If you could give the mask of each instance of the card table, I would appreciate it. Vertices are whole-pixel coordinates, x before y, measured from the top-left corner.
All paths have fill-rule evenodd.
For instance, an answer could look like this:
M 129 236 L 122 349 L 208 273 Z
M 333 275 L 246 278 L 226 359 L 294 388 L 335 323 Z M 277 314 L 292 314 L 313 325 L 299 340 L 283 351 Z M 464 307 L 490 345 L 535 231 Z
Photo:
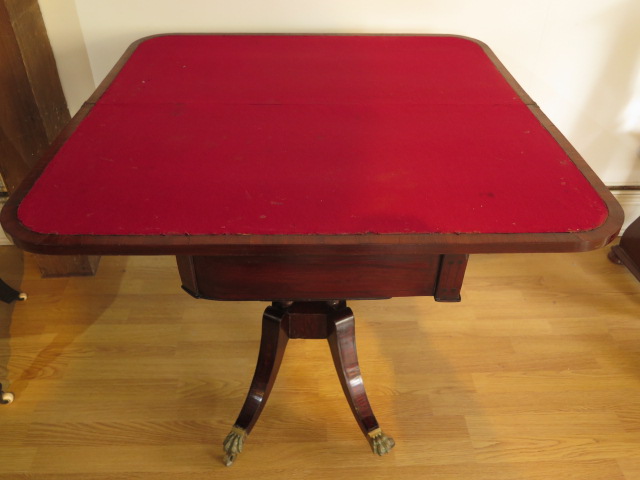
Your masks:
M 327 338 L 341 384 L 358 424 L 375 454 L 388 453 L 395 442 L 380 429 L 364 390 L 355 347 L 354 315 L 345 302 L 351 299 L 381 299 L 398 296 L 432 296 L 438 301 L 458 301 L 469 254 L 485 253 L 578 251 L 601 247 L 615 237 L 622 224 L 622 210 L 591 169 L 482 42 L 458 36 L 416 35 L 211 35 L 158 35 L 134 43 L 52 146 L 47 155 L 6 204 L 1 216 L 3 227 L 19 248 L 42 254 L 175 255 L 184 290 L 197 298 L 224 300 L 266 300 L 258 362 L 248 396 L 224 445 L 227 465 L 233 463 L 268 399 L 289 338 Z

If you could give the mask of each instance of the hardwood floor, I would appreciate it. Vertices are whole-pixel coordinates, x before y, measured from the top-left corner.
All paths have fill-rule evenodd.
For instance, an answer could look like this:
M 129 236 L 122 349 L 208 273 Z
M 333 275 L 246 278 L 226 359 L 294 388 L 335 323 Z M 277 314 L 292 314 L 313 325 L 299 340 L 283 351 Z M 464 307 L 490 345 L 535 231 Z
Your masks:
M 40 279 L 33 259 L 11 247 L 0 247 L 1 277 L 30 294 L 27 302 L 0 307 L 0 379 L 17 395 L 14 404 L 0 407 L 0 480 L 163 480 L 308 478 L 481 480 L 640 479 L 640 285 L 625 268 L 608 263 L 605 250 L 580 254 L 471 256 L 460 304 L 435 303 L 432 298 L 399 298 L 382 301 L 353 301 L 361 366 L 373 409 L 384 430 L 396 439 L 396 448 L 384 458 L 372 455 L 343 397 L 325 340 L 292 340 L 267 407 L 234 466 L 223 466 L 221 445 L 243 403 L 257 356 L 263 303 L 196 301 L 181 291 L 173 257 L 104 257 L 96 278 Z

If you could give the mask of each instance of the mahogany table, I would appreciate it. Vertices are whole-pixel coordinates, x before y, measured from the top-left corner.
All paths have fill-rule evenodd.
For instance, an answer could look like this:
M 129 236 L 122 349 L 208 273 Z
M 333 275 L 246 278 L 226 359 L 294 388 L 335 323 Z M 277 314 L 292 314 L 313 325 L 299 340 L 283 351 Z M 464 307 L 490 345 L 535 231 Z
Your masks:
M 620 207 L 592 171 L 483 43 L 455 36 L 164 35 L 134 43 L 2 211 L 2 225 L 19 248 L 43 254 L 175 255 L 184 289 L 196 298 L 227 300 L 267 300 L 258 363 L 244 406 L 224 445 L 228 465 L 236 458 L 267 400 L 289 338 L 327 338 L 337 371 L 352 412 L 375 453 L 387 453 L 394 441 L 382 432 L 373 414 L 362 383 L 355 346 L 354 315 L 345 302 L 350 299 L 379 299 L 397 296 L 433 296 L 438 301 L 459 301 L 468 254 L 504 252 L 563 252 L 600 248 L 617 235 L 623 219 Z

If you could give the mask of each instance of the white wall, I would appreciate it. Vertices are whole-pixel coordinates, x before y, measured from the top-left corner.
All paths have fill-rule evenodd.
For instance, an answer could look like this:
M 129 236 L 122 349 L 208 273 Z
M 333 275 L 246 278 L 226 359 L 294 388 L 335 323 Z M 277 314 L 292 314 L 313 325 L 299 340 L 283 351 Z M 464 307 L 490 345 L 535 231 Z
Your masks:
M 89 59 L 76 9 L 75 0 L 40 0 L 40 6 L 52 47 L 61 79 L 63 90 L 70 110 L 73 115 L 95 88 Z

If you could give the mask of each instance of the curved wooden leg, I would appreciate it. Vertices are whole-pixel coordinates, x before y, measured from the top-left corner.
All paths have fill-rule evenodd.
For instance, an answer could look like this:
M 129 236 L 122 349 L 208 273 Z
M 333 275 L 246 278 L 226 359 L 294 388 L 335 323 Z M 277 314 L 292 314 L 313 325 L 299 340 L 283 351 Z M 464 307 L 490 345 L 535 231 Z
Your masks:
M 256 368 L 249 392 L 239 415 L 231 431 L 223 443 L 225 454 L 225 465 L 230 466 L 242 450 L 244 441 L 258 419 L 267 401 L 276 379 L 288 340 L 287 327 L 284 323 L 285 309 L 274 303 L 274 305 L 266 308 L 263 315 L 261 344 Z
M 395 445 L 394 440 L 382 432 L 373 413 L 366 393 L 361 375 L 357 354 L 355 338 L 355 320 L 351 309 L 343 305 L 328 320 L 328 339 L 333 359 L 343 390 L 356 420 L 362 431 L 369 442 L 374 453 L 381 455 L 388 453 Z

